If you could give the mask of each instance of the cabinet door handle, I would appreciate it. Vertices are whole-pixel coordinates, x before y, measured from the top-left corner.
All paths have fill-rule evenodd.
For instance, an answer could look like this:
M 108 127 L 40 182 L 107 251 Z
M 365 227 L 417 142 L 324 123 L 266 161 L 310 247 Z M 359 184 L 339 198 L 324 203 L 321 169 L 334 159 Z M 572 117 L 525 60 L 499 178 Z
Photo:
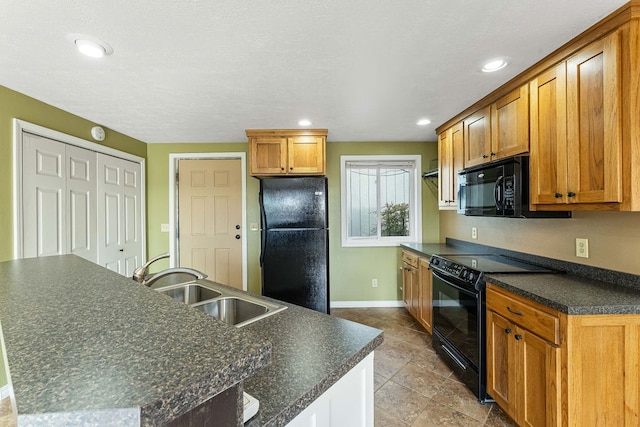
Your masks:
M 521 340 L 523 339 L 522 335 L 518 334 L 517 334 L 514 336 L 516 340 Z
M 489 157 L 490 156 L 484 155 L 482 155 L 482 158 L 485 159 Z
M 560 193 L 555 193 L 554 196 L 556 198 L 561 198 L 563 195 Z
M 509 310 L 509 312 L 518 316 L 523 316 L 523 313 L 521 312 L 514 311 L 508 306 L 506 306 L 508 312 Z
M 572 192 L 568 192 L 567 195 L 569 197 L 575 197 L 576 195 L 576 193 Z
M 504 330 L 506 334 L 510 334 L 512 331 L 512 329 L 508 328 L 507 328 Z
M 497 154 L 495 152 L 491 152 L 490 155 L 490 156 L 494 156 Z

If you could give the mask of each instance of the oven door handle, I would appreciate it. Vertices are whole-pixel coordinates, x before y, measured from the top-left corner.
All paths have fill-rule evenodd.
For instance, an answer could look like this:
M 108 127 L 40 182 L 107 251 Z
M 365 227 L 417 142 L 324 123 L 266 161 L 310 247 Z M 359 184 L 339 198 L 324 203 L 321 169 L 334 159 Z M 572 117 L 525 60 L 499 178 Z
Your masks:
M 441 345 L 442 350 L 444 350 L 447 354 L 459 367 L 465 371 L 466 371 L 467 367 L 456 357 L 452 351 L 448 349 L 445 345 Z
M 459 291 L 475 298 L 477 298 L 479 292 L 474 292 L 469 289 L 465 288 L 462 287 L 456 284 L 449 280 L 445 277 L 440 274 L 435 270 L 432 271 L 433 276 L 437 277 L 440 280 L 444 282 L 449 286 L 450 286 Z

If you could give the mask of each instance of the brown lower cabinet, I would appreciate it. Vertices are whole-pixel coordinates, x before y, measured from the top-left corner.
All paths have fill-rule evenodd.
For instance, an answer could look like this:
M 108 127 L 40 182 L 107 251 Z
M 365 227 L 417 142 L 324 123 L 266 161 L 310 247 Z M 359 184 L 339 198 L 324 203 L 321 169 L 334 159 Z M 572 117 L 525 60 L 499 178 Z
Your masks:
M 639 426 L 640 420 L 640 315 L 567 315 L 512 293 L 489 283 L 486 294 L 487 314 L 487 390 L 501 408 L 521 426 Z
M 533 426 L 552 426 L 559 425 L 560 371 L 559 357 L 560 349 L 556 343 L 547 340 L 509 319 L 515 313 L 536 315 L 533 307 L 528 313 L 523 310 L 520 303 L 515 300 L 509 299 L 496 292 L 487 291 L 487 391 L 496 401 L 500 407 L 520 425 Z M 540 325 L 534 325 L 534 329 L 547 327 Z
M 430 335 L 432 332 L 432 272 L 429 266 L 429 259 L 420 257 L 419 260 L 419 304 L 417 316 L 418 321 L 426 330 Z
M 410 252 L 406 251 L 402 251 L 403 285 L 403 302 L 409 313 L 416 317 L 418 312 L 419 296 L 418 267 L 418 257 Z
M 410 314 L 431 334 L 432 330 L 431 324 L 432 314 L 432 281 L 428 258 L 421 257 L 409 251 L 402 250 L 402 291 L 404 304 Z

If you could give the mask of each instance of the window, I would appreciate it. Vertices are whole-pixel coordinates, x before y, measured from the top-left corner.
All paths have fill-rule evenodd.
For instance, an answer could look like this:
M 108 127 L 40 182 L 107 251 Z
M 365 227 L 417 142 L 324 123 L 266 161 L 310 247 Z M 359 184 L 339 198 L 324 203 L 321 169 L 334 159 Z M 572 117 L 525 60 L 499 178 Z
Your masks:
M 419 188 L 420 155 L 406 155 L 404 156 L 341 156 L 342 222 L 342 246 L 395 246 L 403 242 L 417 242 L 421 236 L 421 201 Z

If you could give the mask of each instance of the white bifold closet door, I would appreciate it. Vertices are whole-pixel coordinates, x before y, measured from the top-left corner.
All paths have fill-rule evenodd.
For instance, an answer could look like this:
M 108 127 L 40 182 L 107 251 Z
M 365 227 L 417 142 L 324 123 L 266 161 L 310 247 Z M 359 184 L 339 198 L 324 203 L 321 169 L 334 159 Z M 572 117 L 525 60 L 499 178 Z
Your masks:
M 140 164 L 28 133 L 24 131 L 22 149 L 22 206 L 23 254 L 24 258 L 66 254 L 75 254 L 129 277 L 142 260 L 142 237 Z
M 141 169 L 138 163 L 98 153 L 98 181 L 97 185 L 98 203 L 98 264 L 117 272 L 126 276 L 132 276 L 134 270 L 142 261 L 142 245 L 141 198 L 140 177 Z
M 25 133 L 23 139 L 23 227 L 24 257 L 35 257 L 65 254 L 75 254 L 93 262 L 97 262 L 96 229 L 96 153 L 88 150 L 38 136 Z

